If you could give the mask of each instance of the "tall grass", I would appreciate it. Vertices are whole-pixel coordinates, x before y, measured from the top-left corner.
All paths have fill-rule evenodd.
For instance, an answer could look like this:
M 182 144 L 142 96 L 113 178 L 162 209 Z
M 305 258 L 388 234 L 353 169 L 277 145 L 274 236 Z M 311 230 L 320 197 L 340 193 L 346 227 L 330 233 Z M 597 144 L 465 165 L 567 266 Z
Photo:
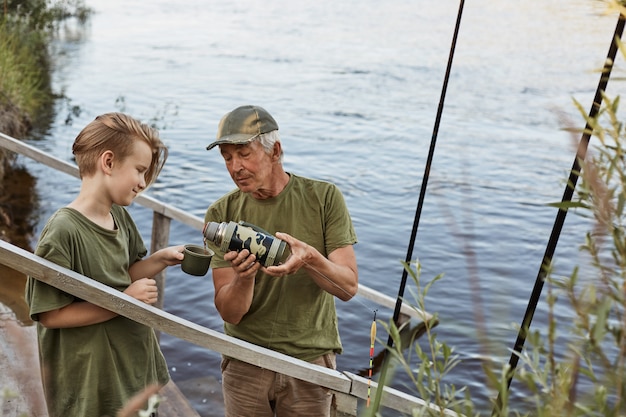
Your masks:
M 8 109 L 14 110 L 23 115 L 34 115 L 42 106 L 50 101 L 51 95 L 49 88 L 49 60 L 47 54 L 47 39 L 45 33 L 32 30 L 23 22 L 6 19 L 0 23 L 0 105 Z
M 0 130 L 12 136 L 23 136 L 31 129 L 31 121 L 36 119 L 43 108 L 51 103 L 54 98 L 50 85 L 50 67 L 49 44 L 61 21 L 73 17 L 84 23 L 92 11 L 83 5 L 83 0 L 60 0 L 53 2 L 42 0 L 4 0 L 0 10 Z
M 520 360 L 513 376 L 515 388 L 525 393 L 525 397 L 512 401 L 508 392 L 508 364 L 485 363 L 483 369 L 494 399 L 491 407 L 477 406 L 466 386 L 450 384 L 448 376 L 461 360 L 452 347 L 437 338 L 428 325 L 424 343 L 418 344 L 411 350 L 403 346 L 398 328 L 392 323 L 382 323 L 394 340 L 394 345 L 388 352 L 401 369 L 408 373 L 421 397 L 434 407 L 415 409 L 412 416 L 431 415 L 443 416 L 446 409 L 468 416 L 584 416 L 626 416 L 626 134 L 620 114 L 620 97 L 612 98 L 604 94 L 602 107 L 596 117 L 588 117 L 583 106 L 575 102 L 584 122 L 591 126 L 591 149 L 586 159 L 580 161 L 579 182 L 572 201 L 554 205 L 591 220 L 590 230 L 580 237 L 580 252 L 588 262 L 573 269 L 569 276 L 558 276 L 551 271 L 547 272 L 546 285 L 548 309 L 548 324 L 546 330 L 528 330 L 525 349 L 518 355 Z M 404 264 L 414 283 L 417 307 L 425 309 L 428 290 L 440 280 L 440 275 L 425 284 L 421 280 L 419 263 Z M 625 13 L 624 1 L 611 1 L 612 6 Z M 564 305 L 572 317 L 557 319 Z M 626 58 L 626 48 L 620 43 L 621 58 Z M 368 416 L 381 415 L 370 409 Z M 573 136 L 582 134 L 579 128 Z M 500 395 L 501 404 L 494 401 Z M 414 354 L 419 364 L 415 366 Z

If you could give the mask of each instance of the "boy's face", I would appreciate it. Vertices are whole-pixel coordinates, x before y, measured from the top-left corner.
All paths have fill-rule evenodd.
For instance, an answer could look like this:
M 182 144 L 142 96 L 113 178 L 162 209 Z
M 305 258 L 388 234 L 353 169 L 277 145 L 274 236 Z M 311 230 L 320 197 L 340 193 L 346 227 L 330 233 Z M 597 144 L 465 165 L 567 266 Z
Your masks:
M 152 162 L 152 152 L 150 146 L 146 143 L 140 140 L 135 140 L 133 146 L 131 154 L 121 161 L 114 158 L 110 178 L 110 184 L 109 191 L 111 195 L 112 202 L 119 205 L 126 206 L 130 205 L 139 192 L 145 189 L 146 185 L 145 176 Z

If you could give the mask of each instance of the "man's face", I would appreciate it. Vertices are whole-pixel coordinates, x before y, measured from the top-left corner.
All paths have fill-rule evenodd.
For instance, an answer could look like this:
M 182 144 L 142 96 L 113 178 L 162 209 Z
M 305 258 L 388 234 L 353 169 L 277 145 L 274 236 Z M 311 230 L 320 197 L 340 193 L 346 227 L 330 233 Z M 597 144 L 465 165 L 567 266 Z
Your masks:
M 261 144 L 256 140 L 248 144 L 242 145 L 224 144 L 220 145 L 220 152 L 225 161 L 226 167 L 231 177 L 237 186 L 242 192 L 251 193 L 256 197 L 263 195 L 265 190 L 269 188 L 272 182 L 272 167 L 273 163 L 270 155 L 265 152 Z

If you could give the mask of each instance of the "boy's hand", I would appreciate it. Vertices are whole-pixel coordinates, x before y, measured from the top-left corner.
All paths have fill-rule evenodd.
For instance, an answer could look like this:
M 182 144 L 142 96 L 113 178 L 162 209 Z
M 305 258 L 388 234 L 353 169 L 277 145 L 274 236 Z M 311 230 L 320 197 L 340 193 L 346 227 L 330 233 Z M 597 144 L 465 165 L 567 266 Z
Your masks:
M 157 302 L 158 296 L 158 289 L 155 280 L 150 278 L 142 278 L 133 282 L 124 292 L 126 294 L 138 300 L 146 303 L 151 305 Z
M 173 246 L 161 249 L 158 252 L 162 261 L 165 265 L 170 266 L 176 265 L 181 263 L 184 257 L 184 245 L 176 245 L 178 246 Z

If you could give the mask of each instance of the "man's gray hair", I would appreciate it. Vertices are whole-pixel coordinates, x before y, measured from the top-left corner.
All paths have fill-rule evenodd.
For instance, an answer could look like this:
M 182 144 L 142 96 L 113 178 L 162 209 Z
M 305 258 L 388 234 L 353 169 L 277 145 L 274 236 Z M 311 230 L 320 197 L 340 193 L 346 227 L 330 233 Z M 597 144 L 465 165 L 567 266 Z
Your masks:
M 267 154 L 271 154 L 273 150 L 274 145 L 276 142 L 280 142 L 280 136 L 278 130 L 274 130 L 267 133 L 259 135 L 256 139 L 263 146 L 264 150 Z M 283 158 L 283 152 L 281 147 L 280 161 L 282 162 Z

